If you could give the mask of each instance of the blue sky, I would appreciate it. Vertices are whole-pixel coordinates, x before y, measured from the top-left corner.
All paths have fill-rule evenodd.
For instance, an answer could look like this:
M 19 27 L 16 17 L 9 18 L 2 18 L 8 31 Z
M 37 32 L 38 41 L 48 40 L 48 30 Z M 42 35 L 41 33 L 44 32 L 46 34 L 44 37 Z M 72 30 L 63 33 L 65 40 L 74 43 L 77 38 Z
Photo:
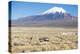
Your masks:
M 11 6 L 11 12 L 12 16 L 11 14 L 11 19 L 16 20 L 14 19 L 19 19 L 19 18 L 33 15 L 38 15 L 42 13 L 51 8 L 56 6 L 57 7 L 61 7 L 67 11 L 72 15 L 77 16 L 78 14 L 77 15 L 78 10 L 77 12 L 78 8 L 78 6 L 76 5 L 72 5 L 60 4 L 56 4 L 44 3 L 40 3 L 28 2 L 24 2 L 16 1 L 12 1 Z

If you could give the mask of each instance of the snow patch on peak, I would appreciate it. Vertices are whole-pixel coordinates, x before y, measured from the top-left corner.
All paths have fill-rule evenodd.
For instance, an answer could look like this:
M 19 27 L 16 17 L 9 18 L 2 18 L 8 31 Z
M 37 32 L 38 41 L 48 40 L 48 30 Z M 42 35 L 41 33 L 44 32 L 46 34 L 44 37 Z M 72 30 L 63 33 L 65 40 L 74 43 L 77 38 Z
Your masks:
M 57 12 L 62 13 L 66 13 L 66 10 L 62 9 L 64 8 L 58 7 L 54 7 L 42 13 L 43 14 L 55 13 Z

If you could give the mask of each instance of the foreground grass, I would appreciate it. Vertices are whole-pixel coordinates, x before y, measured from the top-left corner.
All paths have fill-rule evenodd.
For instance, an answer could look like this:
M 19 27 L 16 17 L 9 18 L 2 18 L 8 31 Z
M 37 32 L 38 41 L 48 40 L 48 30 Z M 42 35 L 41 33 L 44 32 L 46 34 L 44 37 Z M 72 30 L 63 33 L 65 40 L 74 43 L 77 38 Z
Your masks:
M 64 50 L 77 49 L 78 40 L 77 42 L 78 38 L 77 33 L 77 29 L 73 28 L 75 29 L 71 28 L 57 28 L 43 27 L 38 27 L 40 28 L 36 27 L 12 27 L 11 30 L 11 43 L 10 41 L 11 45 L 11 50 L 10 48 L 11 52 L 16 52 L 14 53 L 19 52 L 35 52 L 39 51 L 37 52 L 42 51 L 51 51 L 60 50 Z

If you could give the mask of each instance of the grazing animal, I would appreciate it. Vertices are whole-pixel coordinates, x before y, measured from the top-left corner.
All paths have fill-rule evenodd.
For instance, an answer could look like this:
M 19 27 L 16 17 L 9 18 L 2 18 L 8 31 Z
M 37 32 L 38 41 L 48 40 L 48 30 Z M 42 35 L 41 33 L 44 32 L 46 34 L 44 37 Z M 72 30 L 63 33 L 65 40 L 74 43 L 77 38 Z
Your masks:
M 43 37 L 38 39 L 40 40 L 38 41 L 43 42 L 49 42 L 49 38 L 47 37 Z

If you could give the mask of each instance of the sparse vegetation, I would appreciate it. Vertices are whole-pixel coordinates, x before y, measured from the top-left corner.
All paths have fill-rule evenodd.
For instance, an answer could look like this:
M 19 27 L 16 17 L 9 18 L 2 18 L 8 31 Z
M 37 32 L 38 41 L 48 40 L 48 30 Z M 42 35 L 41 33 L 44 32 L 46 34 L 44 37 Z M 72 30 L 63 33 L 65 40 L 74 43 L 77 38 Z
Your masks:
M 49 51 L 60 50 L 64 50 L 77 49 L 78 39 L 77 33 L 77 29 L 73 29 L 69 28 L 65 29 L 61 28 L 48 28 L 42 27 L 38 28 L 34 27 L 12 27 L 11 30 L 11 43 L 10 41 L 11 45 L 10 47 L 11 47 L 10 51 L 11 49 L 11 52 L 23 52 L 21 53 L 29 52 L 44 51 Z

